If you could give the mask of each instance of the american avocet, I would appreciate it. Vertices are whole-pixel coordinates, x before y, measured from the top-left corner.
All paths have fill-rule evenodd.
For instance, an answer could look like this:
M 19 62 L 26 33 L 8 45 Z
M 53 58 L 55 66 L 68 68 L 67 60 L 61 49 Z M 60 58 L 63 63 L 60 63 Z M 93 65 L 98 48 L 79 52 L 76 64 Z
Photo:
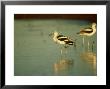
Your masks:
M 81 30 L 79 30 L 81 31 L 76 34 L 78 34 L 82 36 L 83 36 L 83 46 L 84 44 L 84 36 L 88 36 L 89 37 L 95 34 L 96 32 L 96 23 L 92 23 L 92 26 L 89 28 L 85 28 Z M 88 48 L 89 46 L 89 40 L 88 42 Z
M 53 34 L 53 41 L 58 44 L 64 45 L 65 49 L 66 48 L 70 45 L 74 45 L 75 47 L 75 41 L 71 40 L 70 38 L 63 35 L 60 35 L 56 30 Z M 61 55 L 62 53 L 62 48 L 61 50 Z

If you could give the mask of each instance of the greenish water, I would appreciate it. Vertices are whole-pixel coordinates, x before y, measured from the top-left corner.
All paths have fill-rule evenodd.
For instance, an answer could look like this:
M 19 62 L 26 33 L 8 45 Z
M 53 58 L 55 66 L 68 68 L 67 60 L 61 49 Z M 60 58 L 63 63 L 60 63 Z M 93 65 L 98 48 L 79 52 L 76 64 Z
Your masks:
M 92 24 L 88 21 L 76 20 L 54 19 L 48 20 L 49 19 L 40 20 L 37 19 L 33 20 L 15 20 L 14 23 L 14 75 L 17 76 L 95 76 L 97 75 L 96 60 L 96 44 L 97 42 L 96 37 L 97 37 L 95 33 L 91 38 L 85 37 L 85 43 L 83 47 L 82 43 L 82 37 L 76 34 L 76 33 L 80 31 L 80 29 L 87 27 L 88 27 Z M 52 37 L 48 35 L 53 32 L 56 31 L 66 36 L 68 36 L 72 39 L 76 39 L 76 47 L 72 46 L 71 46 L 67 48 L 63 48 L 63 54 L 61 55 L 60 51 L 63 46 L 55 43 L 52 38 Z M 87 45 L 88 39 L 90 43 L 90 45 L 89 50 Z M 92 50 L 92 44 L 93 40 L 95 42 Z

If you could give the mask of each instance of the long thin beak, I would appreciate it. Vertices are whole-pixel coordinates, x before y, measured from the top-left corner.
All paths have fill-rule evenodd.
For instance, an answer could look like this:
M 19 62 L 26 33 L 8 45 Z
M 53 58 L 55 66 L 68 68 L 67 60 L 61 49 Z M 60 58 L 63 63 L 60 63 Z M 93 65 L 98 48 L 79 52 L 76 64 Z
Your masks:
M 52 36 L 53 34 L 54 33 L 50 33 L 49 36 Z

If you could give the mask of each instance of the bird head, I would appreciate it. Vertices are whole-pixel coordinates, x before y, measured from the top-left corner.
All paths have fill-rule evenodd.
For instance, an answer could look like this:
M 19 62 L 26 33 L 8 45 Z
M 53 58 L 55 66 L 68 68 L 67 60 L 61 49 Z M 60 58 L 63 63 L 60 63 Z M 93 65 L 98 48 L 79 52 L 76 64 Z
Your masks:
M 97 23 L 92 23 L 92 27 L 93 25 L 95 28 L 96 24 Z
M 92 23 L 92 29 L 96 29 L 96 23 Z
M 55 30 L 53 34 L 55 35 L 58 35 L 58 32 L 56 31 Z
M 51 33 L 50 32 L 49 36 L 58 36 L 58 32 L 56 31 L 55 31 Z
M 49 36 L 52 36 L 53 34 L 54 33 L 49 33 Z

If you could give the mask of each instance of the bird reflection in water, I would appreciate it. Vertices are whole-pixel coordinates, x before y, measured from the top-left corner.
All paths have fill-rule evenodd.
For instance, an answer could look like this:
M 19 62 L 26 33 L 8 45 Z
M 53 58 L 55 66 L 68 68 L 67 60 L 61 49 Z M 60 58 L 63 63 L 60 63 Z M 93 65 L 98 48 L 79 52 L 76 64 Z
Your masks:
M 68 59 L 61 59 L 57 62 L 53 64 L 55 65 L 52 67 L 54 67 L 54 71 L 55 75 L 66 75 L 69 71 L 70 70 L 74 63 L 75 62 L 71 59 L 72 60 Z
M 95 74 L 96 74 L 96 53 L 90 52 L 84 52 L 80 55 L 81 59 L 82 59 L 91 65 L 93 69 Z

